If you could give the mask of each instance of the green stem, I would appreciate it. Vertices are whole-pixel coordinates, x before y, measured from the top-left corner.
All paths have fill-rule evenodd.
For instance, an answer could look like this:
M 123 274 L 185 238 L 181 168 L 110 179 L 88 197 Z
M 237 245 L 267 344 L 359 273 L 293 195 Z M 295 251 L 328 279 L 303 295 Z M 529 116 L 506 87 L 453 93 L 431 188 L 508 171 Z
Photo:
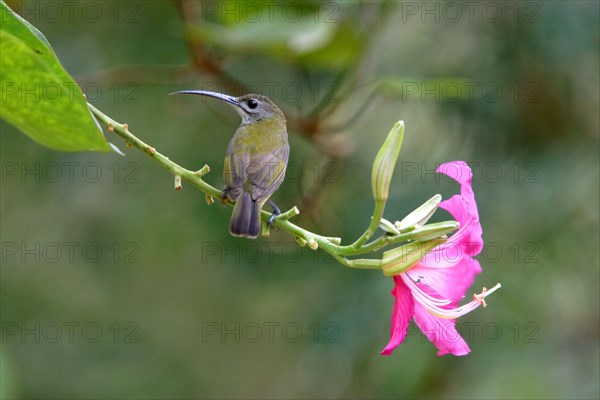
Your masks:
M 448 234 L 458 229 L 459 225 L 456 221 L 446 221 L 444 222 L 430 224 L 420 229 L 412 230 L 395 235 L 384 234 L 369 243 L 360 246 L 360 254 L 375 252 L 387 246 L 403 243 L 419 241 L 420 242 L 432 240 Z M 357 254 L 352 244 L 348 246 L 340 246 L 338 249 L 338 255 L 343 256 Z
M 334 255 L 334 258 L 343 265 L 350 268 L 373 269 L 382 269 L 382 260 L 376 259 L 356 259 L 350 260 L 345 257 Z
M 379 227 L 385 206 L 386 201 L 376 201 L 374 210 L 369 227 L 367 229 L 352 245 L 348 246 L 350 249 L 355 250 L 359 249 L 363 247 L 364 243 L 366 243 Z

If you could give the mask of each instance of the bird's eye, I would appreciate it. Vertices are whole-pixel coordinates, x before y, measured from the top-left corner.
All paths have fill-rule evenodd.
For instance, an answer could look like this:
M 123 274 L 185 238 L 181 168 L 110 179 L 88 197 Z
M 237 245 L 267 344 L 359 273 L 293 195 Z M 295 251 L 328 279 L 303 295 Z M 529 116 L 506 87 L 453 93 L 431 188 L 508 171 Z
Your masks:
M 254 99 L 249 99 L 247 103 L 249 108 L 251 109 L 255 109 L 258 105 L 258 101 Z

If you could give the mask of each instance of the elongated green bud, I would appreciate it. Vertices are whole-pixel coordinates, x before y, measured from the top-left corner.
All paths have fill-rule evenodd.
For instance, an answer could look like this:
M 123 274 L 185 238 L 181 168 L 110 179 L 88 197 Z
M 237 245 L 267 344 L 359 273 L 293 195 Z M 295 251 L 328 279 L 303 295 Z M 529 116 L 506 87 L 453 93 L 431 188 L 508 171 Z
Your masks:
M 388 251 L 384 252 L 382 260 L 382 268 L 384 275 L 391 276 L 397 275 L 409 269 L 419 262 L 427 253 L 437 246 L 446 242 L 446 239 L 435 239 L 425 242 L 416 242 L 407 244 Z
M 404 121 L 398 121 L 389 133 L 384 143 L 380 149 L 374 161 L 372 172 L 372 185 L 373 195 L 376 202 L 382 201 L 385 202 L 388 197 L 389 188 L 394 168 L 402 143 L 404 131 Z
M 407 237 L 408 240 L 411 240 L 421 242 L 429 241 L 434 239 L 441 238 L 446 235 L 454 231 L 459 228 L 460 224 L 455 221 L 443 221 L 445 222 L 434 223 L 423 226 L 402 235 Z
M 400 231 L 402 231 L 417 225 L 424 225 L 435 212 L 440 202 L 441 202 L 442 196 L 437 194 L 406 216 L 402 221 L 395 223 L 395 228 Z

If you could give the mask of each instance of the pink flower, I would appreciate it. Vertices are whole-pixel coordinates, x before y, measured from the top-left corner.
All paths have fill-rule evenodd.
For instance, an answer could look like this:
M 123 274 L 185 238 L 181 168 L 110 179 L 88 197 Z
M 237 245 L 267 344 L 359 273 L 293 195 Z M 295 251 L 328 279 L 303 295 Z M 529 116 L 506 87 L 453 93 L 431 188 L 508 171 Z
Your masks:
M 395 299 L 391 322 L 391 338 L 381 355 L 390 355 L 397 346 L 404 341 L 410 321 L 414 318 L 416 324 L 427 337 L 438 349 L 438 355 L 451 354 L 458 356 L 469 354 L 470 350 L 467 344 L 457 331 L 455 325 L 455 319 L 485 304 L 484 298 L 499 288 L 499 284 L 488 291 L 485 289 L 470 302 L 460 307 L 456 307 L 481 270 L 479 262 L 472 258 L 481 252 L 483 245 L 482 234 L 477 207 L 471 185 L 473 172 L 463 160 L 442 164 L 436 171 L 444 174 L 458 182 L 461 186 L 460 195 L 455 195 L 440 203 L 439 207 L 448 211 L 460 224 L 460 228 L 442 245 L 435 248 L 427 254 L 414 266 L 408 270 L 393 277 L 395 284 L 392 294 Z

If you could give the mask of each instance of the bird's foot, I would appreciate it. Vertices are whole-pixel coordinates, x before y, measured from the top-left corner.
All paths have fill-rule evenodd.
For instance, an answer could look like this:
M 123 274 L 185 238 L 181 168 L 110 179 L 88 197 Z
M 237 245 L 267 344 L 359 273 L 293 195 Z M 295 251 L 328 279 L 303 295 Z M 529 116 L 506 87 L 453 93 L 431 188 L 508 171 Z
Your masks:
M 269 199 L 268 201 L 269 205 L 273 208 L 273 212 L 267 223 L 269 227 L 269 228 L 273 226 L 272 225 L 277 216 L 279 216 L 281 213 L 280 209 Z

